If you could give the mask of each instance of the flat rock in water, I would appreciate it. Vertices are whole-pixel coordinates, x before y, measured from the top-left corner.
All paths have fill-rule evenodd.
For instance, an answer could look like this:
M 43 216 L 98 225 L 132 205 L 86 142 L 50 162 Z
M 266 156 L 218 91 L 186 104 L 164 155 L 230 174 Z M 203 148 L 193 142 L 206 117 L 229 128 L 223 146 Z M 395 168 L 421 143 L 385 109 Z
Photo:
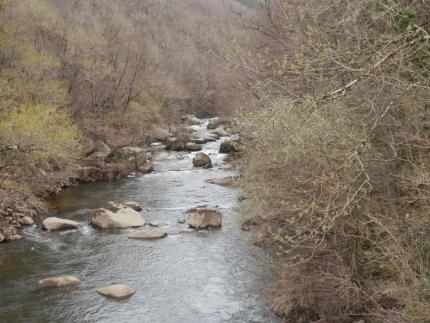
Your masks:
M 122 299 L 127 298 L 131 296 L 135 293 L 135 290 L 123 284 L 117 284 L 108 287 L 100 288 L 96 289 L 97 292 L 102 295 L 109 298 L 118 299 Z
M 139 227 L 145 225 L 145 221 L 141 214 L 131 208 L 127 207 L 119 210 L 115 212 L 110 211 L 106 209 L 102 208 L 94 210 L 91 214 L 91 224 L 102 229 L 119 229 L 135 227 Z
M 188 213 L 187 223 L 190 227 L 198 229 L 204 229 L 210 227 L 220 227 L 222 224 L 222 215 L 219 211 L 210 209 L 192 209 L 186 212 Z
M 237 184 L 238 180 L 238 177 L 229 176 L 229 177 L 220 178 L 216 179 L 209 179 L 205 182 L 222 186 L 231 186 Z
M 78 222 L 70 220 L 58 218 L 56 217 L 49 217 L 42 222 L 43 228 L 49 231 L 59 230 L 75 228 L 77 228 L 81 225 Z
M 39 283 L 42 287 L 67 287 L 76 286 L 80 284 L 80 280 L 76 277 L 72 276 L 59 276 L 57 277 L 52 277 L 40 280 Z
M 165 237 L 167 234 L 167 232 L 163 230 L 156 230 L 152 231 L 142 231 L 133 233 L 128 236 L 128 238 L 133 239 L 146 240 L 157 239 Z

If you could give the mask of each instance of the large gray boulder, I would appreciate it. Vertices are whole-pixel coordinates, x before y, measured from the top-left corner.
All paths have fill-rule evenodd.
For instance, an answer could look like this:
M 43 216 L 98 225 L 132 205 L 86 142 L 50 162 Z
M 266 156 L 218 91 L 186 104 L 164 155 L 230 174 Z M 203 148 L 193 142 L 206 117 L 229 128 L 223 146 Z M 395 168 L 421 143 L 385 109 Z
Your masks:
M 42 287 L 71 287 L 79 285 L 81 283 L 79 279 L 77 277 L 71 276 L 59 276 L 57 277 L 52 277 L 43 279 L 38 282 Z
M 133 209 L 128 207 L 118 209 L 116 212 L 115 212 L 102 208 L 94 210 L 91 214 L 91 224 L 99 228 L 104 229 L 122 229 L 127 228 L 145 226 L 145 221 L 141 214 Z
M 187 223 L 190 227 L 198 229 L 204 229 L 210 227 L 220 227 L 222 224 L 222 215 L 219 211 L 210 209 L 192 209 L 187 211 L 188 215 L 187 219 Z
M 193 159 L 193 165 L 197 167 L 201 167 L 208 168 L 212 167 L 211 159 L 210 158 L 207 154 L 203 153 L 198 153 Z
M 75 221 L 54 217 L 50 217 L 46 219 L 42 222 L 42 224 L 43 228 L 48 231 L 61 230 L 67 229 L 78 228 L 80 225 L 80 223 Z

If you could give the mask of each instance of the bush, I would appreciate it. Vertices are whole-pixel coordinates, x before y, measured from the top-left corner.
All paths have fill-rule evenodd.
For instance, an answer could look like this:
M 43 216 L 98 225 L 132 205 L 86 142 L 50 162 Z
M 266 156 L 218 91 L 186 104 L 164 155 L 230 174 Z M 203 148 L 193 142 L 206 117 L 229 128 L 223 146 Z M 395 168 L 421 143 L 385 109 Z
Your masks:
M 256 242 L 266 246 L 279 260 L 280 279 L 267 297 L 274 310 L 291 322 L 321 319 L 331 322 L 347 322 L 364 318 L 370 322 L 425 322 L 430 316 L 430 304 L 425 287 L 430 276 L 429 257 L 430 235 L 429 209 L 430 189 L 430 164 L 428 126 L 429 81 L 427 60 L 429 56 L 428 33 L 420 25 L 429 18 L 427 12 L 411 1 L 315 1 L 285 1 L 267 6 L 268 15 L 255 23 L 274 39 L 273 45 L 251 54 L 238 53 L 242 66 L 248 71 L 257 71 L 249 88 L 259 99 L 258 105 L 245 111 L 241 137 L 244 142 L 243 172 L 247 190 L 252 192 L 255 213 L 266 218 L 263 228 L 255 234 Z

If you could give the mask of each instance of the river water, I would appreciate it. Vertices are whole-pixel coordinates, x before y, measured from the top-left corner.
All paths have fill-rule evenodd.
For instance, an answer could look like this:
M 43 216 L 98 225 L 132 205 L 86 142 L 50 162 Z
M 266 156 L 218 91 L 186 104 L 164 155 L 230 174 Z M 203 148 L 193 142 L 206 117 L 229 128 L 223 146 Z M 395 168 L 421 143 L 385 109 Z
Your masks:
M 186 323 L 215 322 L 280 322 L 258 297 L 270 273 L 261 250 L 250 243 L 249 234 L 240 230 L 241 217 L 237 212 L 239 190 L 206 183 L 206 179 L 236 175 L 233 171 L 223 171 L 218 168 L 225 155 L 217 153 L 222 139 L 204 145 L 204 152 L 209 154 L 215 167 L 209 170 L 193 168 L 192 163 L 193 153 L 184 153 L 184 159 L 154 162 L 154 173 L 116 181 L 87 184 L 65 190 L 52 203 L 53 215 L 81 222 L 81 229 L 49 233 L 41 230 L 40 224 L 23 229 L 24 240 L 0 244 L 0 322 L 182 322 Z M 138 201 L 144 208 L 142 214 L 147 221 L 155 221 L 170 234 L 165 238 L 153 241 L 143 241 L 128 239 L 127 234 L 140 229 L 101 231 L 86 224 L 91 210 L 102 206 L 105 201 Z M 185 219 L 185 210 L 202 205 L 218 208 L 224 215 L 223 228 L 189 233 L 179 233 L 187 225 L 177 223 L 181 219 Z M 126 301 L 116 301 L 106 299 L 95 292 L 95 288 L 107 286 L 114 283 L 124 283 L 136 290 L 136 294 Z M 75 275 L 83 281 L 78 288 L 68 289 L 42 288 L 38 286 L 38 280 L 55 275 Z M 195 130 L 205 133 L 205 127 L 194 126 Z

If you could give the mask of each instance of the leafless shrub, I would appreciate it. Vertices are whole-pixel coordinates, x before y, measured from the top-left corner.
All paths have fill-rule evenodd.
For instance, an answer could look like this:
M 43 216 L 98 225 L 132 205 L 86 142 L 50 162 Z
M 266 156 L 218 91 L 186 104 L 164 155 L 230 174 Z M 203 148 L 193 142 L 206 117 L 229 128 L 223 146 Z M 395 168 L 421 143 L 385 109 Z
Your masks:
M 242 137 L 247 144 L 243 168 L 248 190 L 253 193 L 257 207 L 266 218 L 267 222 L 264 230 L 256 234 L 256 241 L 270 247 L 281 259 L 281 281 L 271 298 L 277 312 L 287 317 L 298 307 L 317 312 L 319 317 L 330 322 L 344 322 L 360 318 L 370 322 L 425 322 L 430 316 L 429 289 L 429 248 L 430 244 L 429 207 L 429 160 L 428 111 L 430 104 L 428 10 L 428 5 L 412 1 L 331 0 L 327 1 L 275 1 L 268 3 L 265 17 L 249 23 L 252 28 L 265 34 L 271 41 L 262 49 L 249 53 L 241 49 L 227 59 L 241 67 L 250 79 L 250 90 L 259 100 L 260 105 L 246 111 Z

